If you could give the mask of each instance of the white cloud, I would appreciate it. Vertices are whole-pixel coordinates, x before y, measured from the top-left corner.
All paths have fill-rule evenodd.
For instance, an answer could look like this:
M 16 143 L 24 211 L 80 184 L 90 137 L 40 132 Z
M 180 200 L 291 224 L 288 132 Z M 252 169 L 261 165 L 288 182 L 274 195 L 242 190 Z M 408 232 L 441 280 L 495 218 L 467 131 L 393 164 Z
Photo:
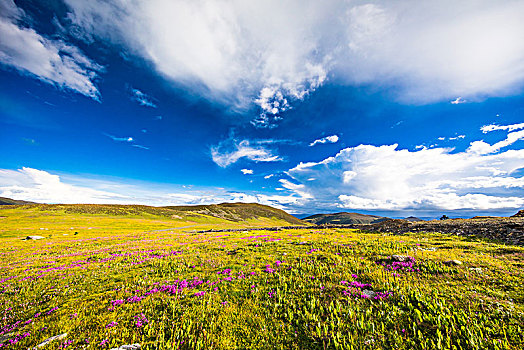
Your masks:
M 524 129 L 524 123 L 518 123 L 520 124 L 504 125 L 497 125 L 493 124 L 487 125 L 481 127 L 481 132 L 486 133 L 497 130 L 506 130 L 511 132 L 512 131 L 517 130 Z
M 274 174 L 271 174 L 264 176 L 264 179 L 268 179 L 274 176 Z
M 253 170 L 251 169 L 241 169 L 242 174 L 247 175 L 253 174 Z
M 127 197 L 119 194 L 107 191 L 69 184 L 62 182 L 59 176 L 51 174 L 45 171 L 25 167 L 18 170 L 0 170 L 0 196 L 37 202 L 54 203 L 115 203 L 125 202 Z
M 134 144 L 131 146 L 138 148 L 146 150 L 147 150 L 151 149 L 148 147 L 136 144 Z
M 234 163 L 243 158 L 256 162 L 269 162 L 282 161 L 282 158 L 276 154 L 271 150 L 264 146 L 264 142 L 251 141 L 247 140 L 238 141 L 233 138 L 230 138 L 221 142 L 216 146 L 211 147 L 211 155 L 214 162 L 221 167 L 226 167 Z
M 124 178 L 118 181 L 97 179 L 67 175 L 57 175 L 46 171 L 25 167 L 18 170 L 0 169 L 0 196 L 22 200 L 34 201 L 40 203 L 62 203 L 66 204 L 75 203 L 110 204 L 139 204 L 159 206 L 178 205 L 214 204 L 226 202 L 245 202 L 265 204 L 282 209 L 290 205 L 294 205 L 300 202 L 301 198 L 295 195 L 285 195 L 255 194 L 236 192 L 229 192 L 223 188 L 194 188 L 194 186 L 181 186 L 186 190 L 182 191 L 173 190 L 173 185 L 164 185 L 138 182 L 129 184 Z
M 24 74 L 28 74 L 60 88 L 72 90 L 99 101 L 100 96 L 97 88 L 94 83 L 98 73 L 103 68 L 91 60 L 80 51 L 77 47 L 67 44 L 60 40 L 52 40 L 41 35 L 31 28 L 23 25 L 23 21 L 29 21 L 23 11 L 17 7 L 12 0 L 2 0 L 0 7 L 0 64 L 13 68 Z
M 365 3 L 361 1 L 329 0 L 256 1 L 236 0 L 225 2 L 212 1 L 154 0 L 132 2 L 96 0 L 65 0 L 71 10 L 70 17 L 75 29 L 81 28 L 88 37 L 97 36 L 122 46 L 127 51 L 149 61 L 159 74 L 204 96 L 228 105 L 237 110 L 246 110 L 257 104 L 261 115 L 252 122 L 258 127 L 272 127 L 281 113 L 327 82 L 344 85 L 374 85 L 386 88 L 393 87 L 398 99 L 407 103 L 427 103 L 437 101 L 474 101 L 487 96 L 504 96 L 520 90 L 524 80 L 524 3 L 517 1 L 494 2 L 486 0 L 442 1 L 432 2 L 411 0 Z
M 331 143 L 335 143 L 339 141 L 339 137 L 336 135 L 332 135 L 319 139 L 318 139 L 309 144 L 310 147 L 315 145 L 318 144 Z
M 475 141 L 470 144 L 468 151 L 472 153 L 485 154 L 494 153 L 505 147 L 509 146 L 518 141 L 524 139 L 524 130 L 513 132 L 508 133 L 507 138 L 492 145 L 491 145 L 483 141 Z
M 140 105 L 155 108 L 157 108 L 156 104 L 153 101 L 151 97 L 141 91 L 137 89 L 132 89 L 132 95 L 134 100 L 137 101 Z
M 110 134 L 104 133 L 104 135 L 110 138 L 115 141 L 120 142 L 131 143 L 131 146 L 141 149 L 148 150 L 151 148 L 138 144 L 136 144 L 134 138 L 129 136 L 125 137 L 120 137 L 114 136 Z M 145 132 L 145 130 L 142 130 L 142 132 Z
M 401 149 L 396 145 L 375 146 L 371 145 L 362 145 L 343 149 L 336 155 L 319 162 L 301 163 L 287 172 L 293 182 L 289 181 L 283 182 L 283 187 L 304 198 L 303 205 L 308 206 L 329 208 L 335 206 L 348 209 L 397 211 L 410 209 L 431 211 L 440 210 L 490 210 L 524 207 L 524 177 L 518 171 L 524 169 L 524 149 L 514 149 L 494 154 L 494 149 L 499 150 L 517 139 L 522 139 L 524 135 L 510 136 L 517 133 L 510 133 L 507 139 L 491 145 L 487 144 L 488 151 L 479 152 L 474 141 L 466 151 L 453 153 L 453 149 L 443 148 L 422 148 L 416 151 Z M 313 182 L 307 180 L 312 177 L 317 180 Z
M 449 141 L 450 140 L 454 141 L 453 140 L 463 139 L 467 136 L 463 135 L 459 135 L 454 137 L 449 137 Z
M 460 97 L 458 97 L 454 100 L 450 101 L 451 104 L 462 104 L 468 102 Z
M 134 142 L 134 141 L 133 137 L 118 137 L 108 134 L 104 133 L 104 135 L 108 136 L 110 138 L 115 141 L 122 142 Z

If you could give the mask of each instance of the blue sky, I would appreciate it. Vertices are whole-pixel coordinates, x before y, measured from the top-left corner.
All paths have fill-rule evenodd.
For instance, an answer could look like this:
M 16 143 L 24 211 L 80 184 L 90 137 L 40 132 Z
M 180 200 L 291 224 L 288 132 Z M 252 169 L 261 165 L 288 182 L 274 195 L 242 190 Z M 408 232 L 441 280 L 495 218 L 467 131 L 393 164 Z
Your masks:
M 520 1 L 438 1 L 429 3 L 414 1 L 261 1 L 177 1 L 157 0 L 129 2 L 92 0 L 36 1 L 0 0 L 0 196 L 51 203 L 138 203 L 154 205 L 196 204 L 241 201 L 272 205 L 297 214 L 350 211 L 400 217 L 410 215 L 433 217 L 446 213 L 452 216 L 509 215 L 524 207 L 524 4 Z

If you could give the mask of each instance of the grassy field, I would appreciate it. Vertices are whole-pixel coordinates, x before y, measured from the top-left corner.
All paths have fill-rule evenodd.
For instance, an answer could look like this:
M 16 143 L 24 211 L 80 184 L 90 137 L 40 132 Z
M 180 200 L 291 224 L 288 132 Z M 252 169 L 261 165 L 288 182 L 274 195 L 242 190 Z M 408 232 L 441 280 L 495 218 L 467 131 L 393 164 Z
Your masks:
M 63 338 L 47 344 L 43 349 L 111 349 L 125 344 L 140 343 L 143 349 L 522 349 L 524 345 L 524 248 L 502 245 L 477 239 L 426 233 L 400 235 L 366 234 L 351 230 L 334 229 L 318 230 L 313 229 L 196 234 L 193 229 L 245 226 L 246 222 L 234 222 L 205 215 L 176 218 L 142 214 L 116 215 L 43 209 L 39 207 L 14 207 L 0 209 L 0 309 L 3 313 L 0 325 L 0 342 L 5 349 L 29 349 L 52 336 L 68 333 Z M 248 222 L 253 226 L 279 224 L 278 219 L 258 219 Z M 26 235 L 41 235 L 46 239 L 22 241 Z M 392 255 L 403 255 L 405 262 L 394 262 Z M 461 265 L 444 264 L 451 259 L 461 260 Z

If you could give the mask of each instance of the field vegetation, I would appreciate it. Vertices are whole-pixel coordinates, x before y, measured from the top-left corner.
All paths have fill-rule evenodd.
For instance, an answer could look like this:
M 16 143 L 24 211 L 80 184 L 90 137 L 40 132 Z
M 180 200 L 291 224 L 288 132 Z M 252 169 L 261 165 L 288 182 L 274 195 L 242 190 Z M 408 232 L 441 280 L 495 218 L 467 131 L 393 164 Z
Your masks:
M 387 234 L 362 233 L 356 230 L 306 228 L 297 230 L 245 231 L 221 233 L 195 233 L 196 229 L 288 224 L 286 220 L 254 216 L 243 221 L 232 221 L 206 214 L 173 216 L 144 212 L 113 213 L 111 208 L 96 210 L 64 207 L 15 206 L 0 209 L 0 340 L 0 347 L 7 349 L 31 349 L 52 336 L 63 335 L 41 348 L 48 349 L 111 349 L 127 344 L 140 344 L 142 349 L 522 349 L 524 345 L 524 248 L 504 245 L 477 238 L 427 233 Z M 37 240 L 21 240 L 28 235 L 39 235 L 46 238 Z

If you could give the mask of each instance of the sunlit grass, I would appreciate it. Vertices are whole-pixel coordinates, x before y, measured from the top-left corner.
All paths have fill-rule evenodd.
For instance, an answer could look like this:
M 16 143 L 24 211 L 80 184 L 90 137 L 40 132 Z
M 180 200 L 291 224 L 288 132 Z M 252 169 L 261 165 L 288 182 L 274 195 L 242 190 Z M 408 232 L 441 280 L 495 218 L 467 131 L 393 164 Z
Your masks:
M 57 215 L 44 216 L 11 209 L 0 213 L 4 221 L 0 252 L 0 309 L 3 313 L 0 336 L 5 348 L 27 349 L 54 335 L 68 333 L 67 337 L 46 345 L 46 349 L 110 348 L 138 342 L 146 349 L 473 349 L 521 349 L 524 345 L 523 329 L 524 294 L 523 281 L 524 249 L 452 236 L 422 233 L 401 235 L 365 234 L 350 230 L 294 230 L 196 234 L 186 230 L 150 231 L 175 227 L 172 221 L 128 217 Z M 393 268 L 391 258 L 395 254 L 413 257 L 415 262 Z M 43 240 L 22 242 L 19 238 L 31 233 L 46 236 Z M 442 263 L 454 258 L 464 263 L 456 266 Z M 366 290 L 380 294 L 366 298 Z M 222 229 L 221 223 L 208 223 Z

